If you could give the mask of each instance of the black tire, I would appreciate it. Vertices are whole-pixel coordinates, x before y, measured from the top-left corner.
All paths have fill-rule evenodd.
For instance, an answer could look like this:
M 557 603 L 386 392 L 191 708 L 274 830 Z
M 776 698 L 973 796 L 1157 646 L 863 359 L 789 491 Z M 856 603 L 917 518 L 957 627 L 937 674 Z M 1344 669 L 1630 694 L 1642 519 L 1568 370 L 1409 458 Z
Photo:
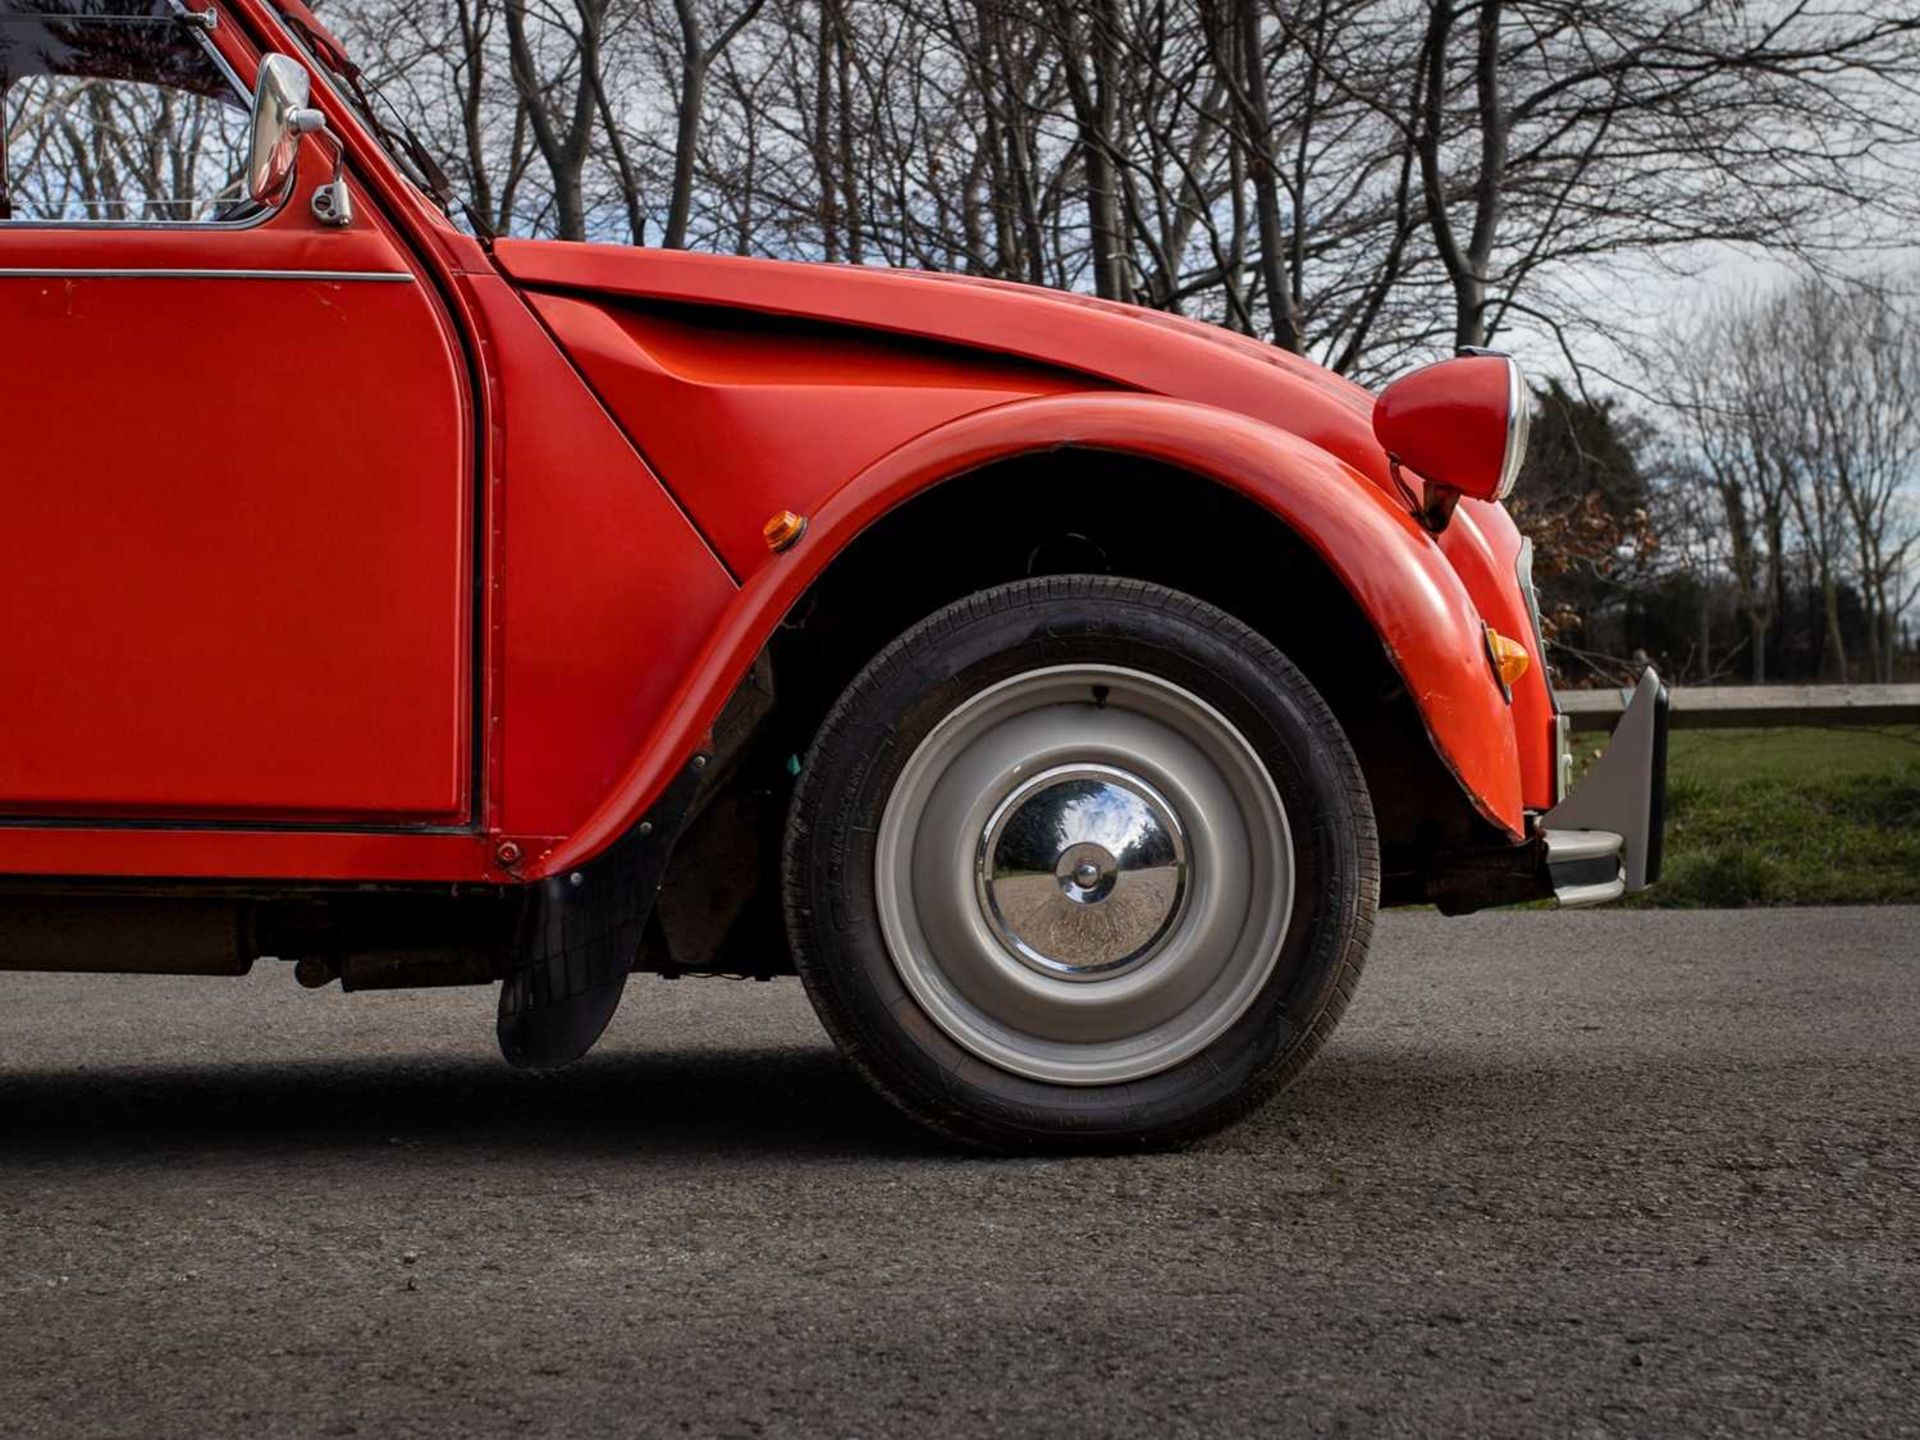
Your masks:
M 1266 639 L 1220 610 L 1189 596 L 1143 582 L 1096 576 L 1057 576 L 1004 585 L 963 598 L 912 627 L 873 659 L 840 696 L 815 737 L 793 796 L 782 859 L 786 918 L 799 973 L 827 1031 L 869 1083 L 910 1116 L 945 1136 L 995 1150 L 1119 1149 L 1180 1143 L 1219 1128 L 1266 1100 L 1301 1072 L 1343 1013 L 1362 969 L 1377 901 L 1379 865 L 1372 809 L 1361 769 L 1332 712 L 1304 676 Z M 1123 666 L 1183 689 L 1229 720 L 1263 767 L 1283 808 L 1293 867 L 1291 902 L 1260 935 L 1284 933 L 1276 960 L 1246 1005 L 1200 1051 L 1154 1073 L 1112 1084 L 1062 1084 L 1014 1073 L 961 1046 L 916 999 L 893 960 L 881 920 L 875 855 L 883 813 L 909 760 L 938 724 L 985 689 L 1053 666 Z

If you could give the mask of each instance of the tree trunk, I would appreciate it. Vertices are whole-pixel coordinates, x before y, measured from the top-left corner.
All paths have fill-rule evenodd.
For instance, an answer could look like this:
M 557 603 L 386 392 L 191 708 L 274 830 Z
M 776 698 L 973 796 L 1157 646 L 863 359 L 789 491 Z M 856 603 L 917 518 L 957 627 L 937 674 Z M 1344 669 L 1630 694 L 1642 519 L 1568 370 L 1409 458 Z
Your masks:
M 1700 587 L 1699 604 L 1699 668 L 1702 681 L 1710 683 L 1712 676 L 1712 654 L 1711 631 L 1712 608 L 1710 602 L 1710 593 L 1704 585 Z
M 838 110 L 837 165 L 842 187 L 842 210 L 848 261 L 853 264 L 863 264 L 861 189 L 854 144 L 854 116 L 851 84 L 854 40 L 847 22 L 843 0 L 829 0 L 833 14 L 836 50 L 836 79 Z
M 830 263 L 840 260 L 839 186 L 835 173 L 835 151 L 829 140 L 832 130 L 833 73 L 831 51 L 836 32 L 824 3 L 818 9 L 819 18 L 816 53 L 813 132 L 810 138 L 818 186 L 823 258 Z
M 1273 344 L 1298 354 L 1302 348 L 1298 311 L 1288 265 L 1288 253 L 1281 216 L 1278 177 L 1260 31 L 1259 0 L 1235 0 L 1236 42 L 1242 71 L 1241 84 L 1245 99 L 1248 165 L 1254 193 L 1260 272 L 1266 289 Z
M 663 243 L 669 249 L 685 249 L 694 188 L 696 156 L 709 62 L 701 44 L 698 22 L 691 0 L 678 0 L 684 46 L 670 205 Z
M 1838 588 L 1829 566 L 1822 562 L 1821 593 L 1826 645 L 1832 657 L 1833 678 L 1842 683 L 1849 680 L 1849 667 L 1838 605 Z
M 556 218 L 556 235 L 563 240 L 584 241 L 587 237 L 585 215 L 583 178 L 580 169 L 576 167 L 555 172 L 552 177 Z

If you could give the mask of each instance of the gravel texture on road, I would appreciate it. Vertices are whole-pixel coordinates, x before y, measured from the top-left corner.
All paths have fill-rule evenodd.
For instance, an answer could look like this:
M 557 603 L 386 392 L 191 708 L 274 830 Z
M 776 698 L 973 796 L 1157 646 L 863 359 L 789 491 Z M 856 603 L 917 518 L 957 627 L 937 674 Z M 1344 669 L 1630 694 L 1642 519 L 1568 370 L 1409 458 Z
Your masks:
M 867 1093 L 826 1044 L 798 985 L 636 979 L 607 1043 L 575 1069 L 544 1079 L 509 1072 L 492 1054 L 492 992 L 303 993 L 278 963 L 239 981 L 0 975 L 0 1435 L 1270 1435 L 1293 1432 L 1920 1435 L 1920 909 L 1386 916 L 1355 1005 L 1324 1055 L 1289 1095 L 1228 1134 L 1188 1152 L 1083 1161 L 979 1159 L 926 1140 Z

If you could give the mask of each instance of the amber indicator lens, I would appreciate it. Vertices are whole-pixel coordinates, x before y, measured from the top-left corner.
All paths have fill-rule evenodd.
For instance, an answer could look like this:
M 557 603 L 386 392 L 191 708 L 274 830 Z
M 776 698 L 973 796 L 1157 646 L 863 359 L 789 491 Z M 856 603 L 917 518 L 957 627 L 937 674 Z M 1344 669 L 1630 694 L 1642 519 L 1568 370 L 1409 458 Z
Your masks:
M 772 551 L 779 552 L 788 548 L 798 541 L 805 533 L 807 522 L 805 518 L 789 510 L 782 510 L 770 517 L 763 526 L 763 536 Z
M 1514 683 L 1526 673 L 1530 663 L 1530 655 L 1522 644 L 1499 633 L 1489 627 L 1486 632 L 1488 649 L 1493 666 L 1504 687 L 1511 689 Z

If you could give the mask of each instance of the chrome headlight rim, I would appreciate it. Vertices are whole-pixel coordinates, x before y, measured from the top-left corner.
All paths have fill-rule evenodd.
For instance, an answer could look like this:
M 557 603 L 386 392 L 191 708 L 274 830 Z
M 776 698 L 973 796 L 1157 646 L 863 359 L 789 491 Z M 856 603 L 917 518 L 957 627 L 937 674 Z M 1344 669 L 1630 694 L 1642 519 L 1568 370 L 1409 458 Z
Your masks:
M 1531 413 L 1530 394 L 1522 369 L 1512 355 L 1504 355 L 1508 372 L 1508 406 L 1506 440 L 1499 480 L 1495 493 L 1495 500 L 1504 501 L 1511 495 L 1524 462 L 1529 438 Z

